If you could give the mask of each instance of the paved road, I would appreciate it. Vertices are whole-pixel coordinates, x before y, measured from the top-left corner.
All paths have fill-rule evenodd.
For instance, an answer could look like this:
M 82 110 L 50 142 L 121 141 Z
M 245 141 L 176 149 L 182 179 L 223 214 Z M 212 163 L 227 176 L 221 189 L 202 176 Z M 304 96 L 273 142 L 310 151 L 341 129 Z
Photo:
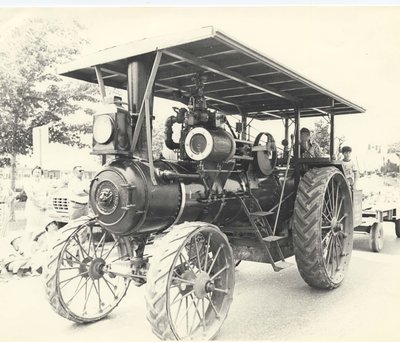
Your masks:
M 218 336 L 217 340 L 329 340 L 400 341 L 400 326 L 399 322 L 400 302 L 400 239 L 396 239 L 393 224 L 386 223 L 385 228 L 385 246 L 383 252 L 378 254 L 369 251 L 367 237 L 356 237 L 351 265 L 345 281 L 341 287 L 333 291 L 320 291 L 312 289 L 303 282 L 295 266 L 280 273 L 274 273 L 268 265 L 244 262 L 237 269 L 234 300 L 229 315 Z M 117 339 L 128 341 L 156 340 L 145 318 L 145 305 L 143 295 L 143 288 L 132 287 L 127 296 L 116 310 L 106 319 L 98 323 L 86 325 L 76 325 L 54 314 L 45 300 L 40 278 L 27 278 L 0 283 L 0 341 L 50 341 L 54 342 L 113 341 Z

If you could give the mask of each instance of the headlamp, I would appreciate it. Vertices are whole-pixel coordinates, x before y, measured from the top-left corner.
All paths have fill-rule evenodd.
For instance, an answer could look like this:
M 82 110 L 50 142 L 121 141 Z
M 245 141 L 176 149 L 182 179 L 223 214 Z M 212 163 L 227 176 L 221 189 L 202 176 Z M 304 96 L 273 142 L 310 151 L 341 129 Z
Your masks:
M 113 133 L 113 123 L 111 118 L 107 115 L 100 115 L 94 120 L 93 131 L 93 136 L 96 142 L 102 144 L 109 142 L 112 137 Z

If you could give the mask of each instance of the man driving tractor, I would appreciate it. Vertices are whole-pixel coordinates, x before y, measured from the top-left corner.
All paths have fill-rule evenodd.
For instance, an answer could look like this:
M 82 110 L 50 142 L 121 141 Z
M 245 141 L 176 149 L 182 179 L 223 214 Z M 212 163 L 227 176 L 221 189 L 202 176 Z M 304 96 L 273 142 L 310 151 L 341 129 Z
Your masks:
M 320 146 L 315 141 L 311 141 L 310 136 L 310 130 L 304 127 L 300 130 L 300 142 L 301 156 L 304 158 L 314 158 L 321 157 L 321 153 Z

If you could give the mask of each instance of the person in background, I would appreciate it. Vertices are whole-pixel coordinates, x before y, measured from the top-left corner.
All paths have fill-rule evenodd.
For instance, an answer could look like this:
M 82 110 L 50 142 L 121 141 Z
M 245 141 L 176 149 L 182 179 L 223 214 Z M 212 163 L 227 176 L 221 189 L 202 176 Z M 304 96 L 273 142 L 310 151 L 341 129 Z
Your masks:
M 309 129 L 308 129 L 304 127 L 300 130 L 300 147 L 301 157 L 304 158 L 316 158 L 321 157 L 321 153 L 320 146 L 315 142 L 311 142 Z
M 25 249 L 27 253 L 31 252 L 32 244 L 38 235 L 42 234 L 45 229 L 46 221 L 47 197 L 48 186 L 43 176 L 43 171 L 40 166 L 36 166 L 31 173 L 31 177 L 25 187 L 27 198 L 25 209 L 26 219 L 26 227 L 24 236 L 25 244 Z
M 356 185 L 358 178 L 358 170 L 355 163 L 354 162 L 351 158 L 352 148 L 349 146 L 343 146 L 341 150 L 343 156 L 342 163 L 345 175 L 350 186 L 354 189 L 356 189 Z
M 10 208 L 14 199 L 15 199 L 15 193 L 9 187 L 5 185 L 3 181 L 0 181 L 0 238 L 5 236 L 7 235 L 8 227 L 10 219 Z
M 83 179 L 84 169 L 80 166 L 75 166 L 73 169 L 73 173 L 72 177 L 69 182 L 68 186 L 69 200 L 69 219 L 73 220 L 85 215 L 88 215 L 89 186 L 88 182 Z

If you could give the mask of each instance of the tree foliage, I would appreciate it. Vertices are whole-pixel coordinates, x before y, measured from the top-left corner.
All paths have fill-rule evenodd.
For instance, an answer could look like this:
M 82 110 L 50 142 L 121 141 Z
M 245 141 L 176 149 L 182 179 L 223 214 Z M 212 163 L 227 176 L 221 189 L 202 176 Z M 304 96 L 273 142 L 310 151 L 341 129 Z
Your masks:
M 395 154 L 400 155 L 400 142 L 395 142 L 397 143 L 394 143 L 388 146 L 388 153 L 397 153 Z
M 325 119 L 320 119 L 319 121 L 315 122 L 314 127 L 313 136 L 313 140 L 317 142 L 321 148 L 322 153 L 329 154 L 330 148 L 330 125 Z M 345 139 L 343 136 L 339 137 L 335 135 L 335 154 L 337 158 L 340 152 L 341 145 Z
M 154 158 L 159 158 L 162 154 L 162 153 L 164 146 L 165 135 L 164 134 L 164 128 L 165 128 L 164 124 L 165 123 L 160 120 L 154 120 L 153 122 L 152 137 L 152 149 Z
M 16 155 L 26 155 L 32 151 L 32 128 L 50 123 L 50 141 L 60 142 L 72 145 L 82 146 L 79 136 L 80 132 L 87 130 L 86 125 L 69 125 L 63 122 L 63 117 L 84 110 L 81 104 L 90 101 L 97 101 L 97 91 L 95 87 L 83 82 L 69 81 L 55 74 L 55 66 L 75 58 L 87 41 L 82 37 L 83 27 L 76 23 L 62 25 L 53 20 L 31 19 L 26 21 L 21 25 L 3 34 L 0 40 L 0 55 L 2 62 L 0 69 L 0 156 L 2 164 L 10 164 Z
M 323 153 L 329 153 L 330 141 L 330 136 L 329 125 L 325 120 L 321 119 L 315 123 L 313 138 L 319 145 Z

